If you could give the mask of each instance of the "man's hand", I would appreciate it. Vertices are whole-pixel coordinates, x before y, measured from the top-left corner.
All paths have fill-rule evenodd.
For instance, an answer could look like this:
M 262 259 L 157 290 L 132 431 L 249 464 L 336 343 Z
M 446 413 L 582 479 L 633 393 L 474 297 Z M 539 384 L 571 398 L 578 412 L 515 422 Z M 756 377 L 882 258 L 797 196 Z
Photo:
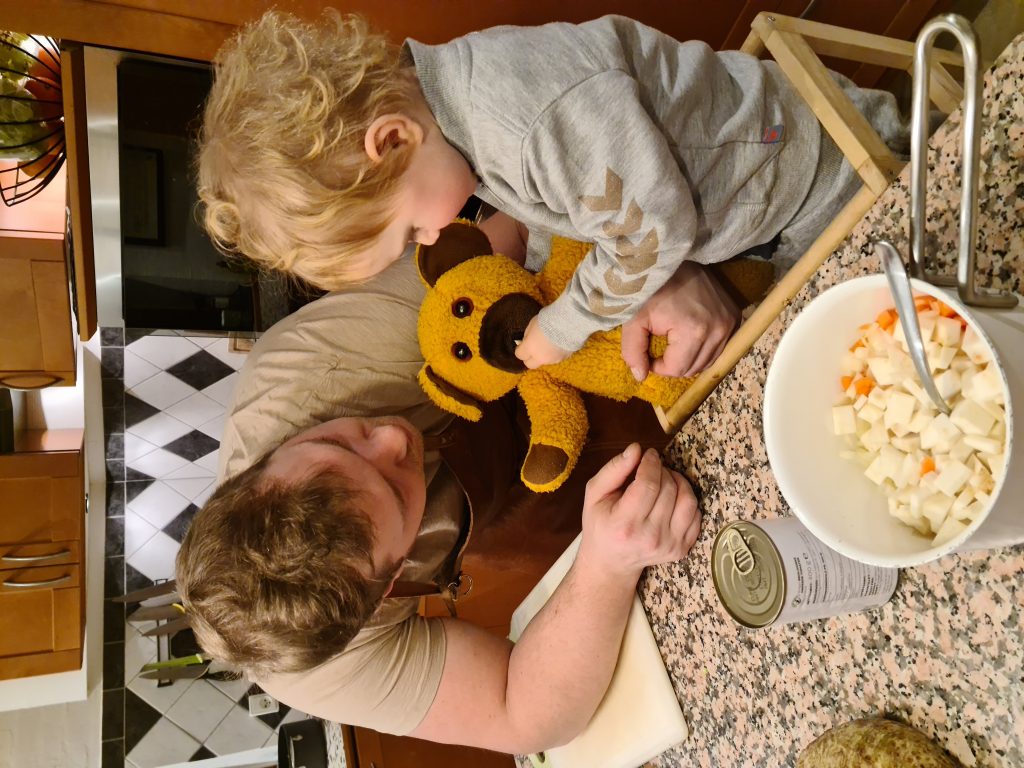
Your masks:
M 607 463 L 588 483 L 583 512 L 583 542 L 577 559 L 608 572 L 619 572 L 632 579 L 638 578 L 644 567 L 682 559 L 688 554 L 699 534 L 701 517 L 690 484 L 679 474 L 665 467 L 655 449 L 644 451 L 635 443 Z
M 738 322 L 739 309 L 711 273 L 704 266 L 684 261 L 672 278 L 642 306 L 639 312 L 622 327 L 622 356 L 638 381 L 643 380 L 649 371 L 671 377 L 692 376 L 707 368 L 720 354 Z M 664 357 L 651 361 L 648 356 L 650 335 L 667 336 L 668 344 Z
M 543 333 L 535 316 L 529 323 L 524 334 L 524 337 L 515 350 L 515 354 L 528 368 L 533 369 L 541 366 L 560 362 L 569 356 L 569 352 L 551 343 Z

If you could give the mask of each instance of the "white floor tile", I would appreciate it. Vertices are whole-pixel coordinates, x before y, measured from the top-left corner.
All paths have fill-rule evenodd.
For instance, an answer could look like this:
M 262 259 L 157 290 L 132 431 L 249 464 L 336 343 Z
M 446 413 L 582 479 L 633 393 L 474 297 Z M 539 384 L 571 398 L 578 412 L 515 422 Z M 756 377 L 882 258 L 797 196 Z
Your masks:
M 133 387 L 161 371 L 157 367 L 126 349 L 124 352 L 124 374 L 123 381 L 126 389 Z
M 191 499 L 181 494 L 164 481 L 158 481 L 153 483 L 127 504 L 127 508 L 133 510 L 158 529 L 161 529 L 188 507 Z
M 167 712 L 167 717 L 189 734 L 201 742 L 205 741 L 224 717 L 235 704 L 219 690 L 203 679 L 195 681 Z
M 201 348 L 188 339 L 178 336 L 158 336 L 148 335 L 129 344 L 125 349 L 162 370 L 166 369 L 196 353 Z
M 158 532 L 134 553 L 126 558 L 126 562 L 152 580 L 175 577 L 174 569 L 175 558 L 180 545 L 164 533 Z
M 200 748 L 200 743 L 165 718 L 161 718 L 130 753 L 130 760 L 140 768 L 158 768 L 165 765 L 187 761 Z
M 222 441 L 223 434 L 226 417 L 226 413 L 222 413 L 214 418 L 198 427 L 200 431 L 219 442 Z
M 160 447 L 132 433 L 126 433 L 124 447 L 124 461 L 129 462 L 137 459 Z
M 200 507 L 202 507 L 216 489 L 217 485 L 216 481 L 211 481 L 206 487 L 205 489 L 192 498 L 193 503 Z
M 163 446 L 192 431 L 190 426 L 168 414 L 161 412 L 150 417 L 135 425 L 126 428 L 126 432 L 136 435 L 157 446 Z
M 229 349 L 229 338 L 222 338 L 205 348 L 207 351 L 236 370 L 240 369 L 244 364 L 247 359 L 247 354 L 231 352 Z
M 191 500 L 202 493 L 211 483 L 211 479 L 207 476 L 195 478 L 168 478 L 163 481 L 183 496 Z
M 166 476 L 163 480 L 168 481 L 180 479 L 194 480 L 205 479 L 207 483 L 214 478 L 214 472 L 193 462 L 189 462 L 187 465 Z
M 190 461 L 161 448 L 127 462 L 129 467 L 152 477 L 157 478 L 163 478 L 191 463 Z
M 205 743 L 209 749 L 219 755 L 223 755 L 245 750 L 258 748 L 265 744 L 272 731 L 270 727 L 256 717 L 250 717 L 247 710 L 235 705 L 228 714 L 219 724 Z
M 218 466 L 218 451 L 213 451 L 208 454 L 196 460 L 196 464 L 202 467 L 207 468 L 214 473 L 216 473 Z
M 158 529 L 151 524 L 143 517 L 129 508 L 125 510 L 124 523 L 125 534 L 124 545 L 124 553 L 126 557 L 132 555 L 156 533 Z
M 133 625 L 129 624 L 125 631 L 125 679 L 131 681 L 140 671 L 142 666 L 155 660 L 157 653 L 157 646 L 154 638 L 142 636 Z M 142 681 L 154 685 L 154 681 Z
M 253 683 L 243 676 L 240 680 L 219 681 L 210 679 L 207 682 L 216 687 L 232 701 L 237 702 L 241 699 Z
M 183 337 L 186 338 L 195 344 L 200 347 L 205 348 L 214 343 L 221 337 L 217 336 L 196 336 L 183 334 Z
M 162 713 L 166 713 L 183 694 L 193 681 L 183 680 L 175 682 L 169 686 L 158 687 L 156 680 L 142 678 L 137 675 L 137 669 L 132 672 L 136 675 L 129 683 L 127 687 L 147 703 Z
M 206 395 L 226 407 L 233 401 L 234 392 L 239 374 L 235 372 L 212 384 L 201 391 Z
M 309 715 L 296 709 L 291 709 L 283 719 L 280 724 L 286 724 L 302 720 L 309 719 Z
M 166 409 L 166 413 L 195 428 L 224 413 L 224 406 L 199 392 L 196 392 L 190 396 Z
M 130 394 L 160 410 L 166 410 L 172 405 L 184 399 L 198 390 L 168 373 L 162 371 L 127 390 Z

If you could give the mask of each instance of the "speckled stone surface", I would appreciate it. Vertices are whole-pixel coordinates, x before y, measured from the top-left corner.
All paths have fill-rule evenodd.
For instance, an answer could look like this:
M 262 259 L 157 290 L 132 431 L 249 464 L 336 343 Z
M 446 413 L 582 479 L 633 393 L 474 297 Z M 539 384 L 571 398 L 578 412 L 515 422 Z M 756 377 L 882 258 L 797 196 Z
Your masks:
M 790 515 L 768 465 L 762 430 L 761 406 L 767 370 L 780 337 L 799 310 L 824 289 L 849 278 L 882 271 L 868 239 L 886 236 L 905 249 L 909 230 L 908 168 L 676 437 L 668 452 L 669 462 L 692 479 L 702 498 L 704 532 L 686 563 L 649 570 L 641 587 L 642 598 L 691 730 L 690 739 L 654 760 L 652 766 L 793 766 L 800 750 L 828 728 L 859 717 L 889 713 L 934 738 L 967 766 L 1024 767 L 1024 546 L 944 558 L 924 566 L 903 570 L 893 600 L 875 611 L 764 630 L 747 630 L 734 623 L 719 604 L 710 576 L 709 559 L 714 534 L 729 521 Z M 986 76 L 982 126 L 982 176 L 978 246 L 978 284 L 1020 289 L 1024 261 L 1024 101 L 1024 37 L 1018 37 Z M 928 234 L 933 253 L 956 254 L 959 204 L 959 115 L 953 115 L 934 135 L 930 152 Z

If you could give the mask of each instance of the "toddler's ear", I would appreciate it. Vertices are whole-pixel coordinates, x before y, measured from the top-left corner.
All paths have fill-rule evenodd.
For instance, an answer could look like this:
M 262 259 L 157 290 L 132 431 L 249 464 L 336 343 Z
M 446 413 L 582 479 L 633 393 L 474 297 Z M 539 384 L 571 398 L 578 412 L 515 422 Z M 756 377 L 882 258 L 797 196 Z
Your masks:
M 416 146 L 423 140 L 423 130 L 421 126 L 410 118 L 399 113 L 389 113 L 378 117 L 371 123 L 364 136 L 364 147 L 368 156 L 373 163 L 379 163 L 389 151 L 404 146 Z

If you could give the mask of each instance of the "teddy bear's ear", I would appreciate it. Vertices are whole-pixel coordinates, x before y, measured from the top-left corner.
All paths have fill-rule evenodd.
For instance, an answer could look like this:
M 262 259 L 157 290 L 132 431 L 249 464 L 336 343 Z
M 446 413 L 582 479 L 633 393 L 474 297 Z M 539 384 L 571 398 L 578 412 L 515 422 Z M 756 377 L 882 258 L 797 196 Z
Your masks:
M 479 401 L 471 395 L 457 388 L 436 374 L 427 363 L 421 369 L 418 377 L 420 385 L 433 402 L 443 409 L 458 416 L 471 421 L 479 421 L 482 416 L 482 409 Z
M 417 246 L 415 258 L 421 278 L 428 286 L 433 287 L 440 276 L 450 269 L 467 260 L 482 255 L 491 255 L 493 250 L 487 236 L 478 228 L 467 220 L 459 219 L 442 229 L 436 242 L 430 246 L 423 245 Z

